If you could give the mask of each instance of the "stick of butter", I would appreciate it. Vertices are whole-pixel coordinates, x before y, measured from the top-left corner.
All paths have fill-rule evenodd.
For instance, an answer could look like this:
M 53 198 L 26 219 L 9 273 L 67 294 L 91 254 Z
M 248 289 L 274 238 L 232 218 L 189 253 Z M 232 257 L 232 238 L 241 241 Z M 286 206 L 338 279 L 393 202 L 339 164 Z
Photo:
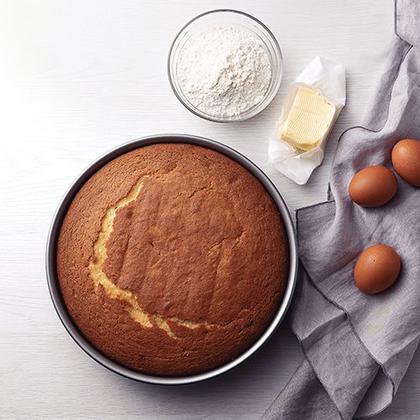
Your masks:
M 327 135 L 333 123 L 336 112 L 336 107 L 325 97 L 320 92 L 305 85 L 300 85 L 297 88 L 293 101 L 285 121 L 280 130 L 280 138 L 299 150 L 309 151 L 318 146 Z
M 331 130 L 346 101 L 346 90 L 345 69 L 343 65 L 327 59 L 317 56 L 307 65 L 291 84 L 278 121 L 275 129 L 269 137 L 268 154 L 269 161 L 275 168 L 300 185 L 305 185 L 315 168 L 323 162 L 325 145 Z

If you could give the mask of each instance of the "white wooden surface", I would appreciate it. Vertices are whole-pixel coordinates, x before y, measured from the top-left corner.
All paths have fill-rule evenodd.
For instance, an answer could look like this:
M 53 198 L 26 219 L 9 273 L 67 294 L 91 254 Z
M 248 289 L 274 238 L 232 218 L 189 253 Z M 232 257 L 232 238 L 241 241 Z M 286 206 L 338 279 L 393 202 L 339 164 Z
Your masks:
M 393 31 L 393 0 L 177 0 L 0 0 L 0 336 L 0 418 L 13 418 L 196 418 L 247 419 L 257 418 L 288 379 L 303 357 L 298 346 L 285 325 L 257 356 L 236 370 L 212 382 L 178 388 L 159 387 L 131 382 L 105 370 L 87 357 L 72 341 L 61 326 L 49 300 L 44 271 L 44 247 L 49 223 L 60 198 L 74 178 L 96 157 L 118 144 L 149 133 L 176 132 L 202 135 L 227 143 L 250 157 L 272 177 L 291 209 L 323 200 L 326 194 L 328 175 L 337 136 L 343 129 L 360 121 L 381 69 L 381 63 Z M 282 47 L 285 61 L 283 85 L 276 99 L 263 114 L 246 123 L 223 125 L 206 122 L 188 113 L 177 101 L 170 89 L 166 73 L 166 59 L 169 46 L 178 29 L 198 12 L 221 7 L 237 8 L 251 13 L 265 22 L 274 32 Z M 344 63 L 348 71 L 348 105 L 342 114 L 331 139 L 326 160 L 306 187 L 298 187 L 268 167 L 266 160 L 267 137 L 280 110 L 287 86 L 307 62 L 316 55 L 323 55 Z M 416 355 L 395 402 L 379 419 L 420 418 L 420 358 Z

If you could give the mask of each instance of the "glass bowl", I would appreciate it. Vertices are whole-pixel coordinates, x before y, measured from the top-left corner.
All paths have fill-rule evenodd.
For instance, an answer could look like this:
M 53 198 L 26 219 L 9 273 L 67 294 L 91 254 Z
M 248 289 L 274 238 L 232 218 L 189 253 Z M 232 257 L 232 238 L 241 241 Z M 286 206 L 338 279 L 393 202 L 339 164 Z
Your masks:
M 182 104 L 191 112 L 205 119 L 216 122 L 233 122 L 246 120 L 255 116 L 268 106 L 275 96 L 279 88 L 282 76 L 282 55 L 280 47 L 272 32 L 262 23 L 251 15 L 240 11 L 227 9 L 218 9 L 201 14 L 189 21 L 180 31 L 175 38 L 171 46 L 168 59 L 168 75 L 171 86 L 175 94 Z M 230 116 L 216 115 L 211 115 L 206 113 L 192 104 L 182 90 L 178 70 L 178 61 L 180 53 L 190 37 L 199 33 L 208 28 L 227 25 L 244 29 L 261 41 L 267 52 L 271 66 L 271 78 L 267 89 L 262 100 L 250 108 L 241 113 Z

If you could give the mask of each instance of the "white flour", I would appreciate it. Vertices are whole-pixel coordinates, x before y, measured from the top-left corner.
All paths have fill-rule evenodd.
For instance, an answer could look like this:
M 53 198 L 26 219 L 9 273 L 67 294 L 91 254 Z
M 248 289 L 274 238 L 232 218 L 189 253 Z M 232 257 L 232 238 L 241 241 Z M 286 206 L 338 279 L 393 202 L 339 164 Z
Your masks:
M 269 55 L 262 41 L 245 29 L 233 26 L 218 26 L 193 35 L 188 39 L 180 52 L 177 68 L 180 86 L 187 99 L 197 108 L 208 115 L 216 117 L 230 117 L 240 114 L 261 102 L 269 86 L 272 72 Z

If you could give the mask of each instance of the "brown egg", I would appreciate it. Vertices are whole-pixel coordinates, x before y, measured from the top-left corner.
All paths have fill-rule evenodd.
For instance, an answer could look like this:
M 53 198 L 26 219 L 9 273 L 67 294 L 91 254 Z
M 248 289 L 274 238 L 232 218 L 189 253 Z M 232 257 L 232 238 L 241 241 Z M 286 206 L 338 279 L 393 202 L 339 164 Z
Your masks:
M 407 182 L 416 187 L 420 187 L 420 141 L 412 139 L 402 139 L 393 147 L 392 154 L 392 163 L 396 172 Z
M 378 244 L 373 246 L 366 248 L 359 257 L 356 263 L 354 271 L 354 280 L 357 287 L 363 292 L 369 294 L 373 294 L 381 292 L 393 285 L 399 276 L 401 265 L 400 257 L 393 248 L 384 244 Z
M 363 207 L 375 207 L 383 205 L 390 201 L 396 193 L 398 188 L 397 179 L 391 170 L 383 166 L 370 166 L 361 170 L 354 175 L 349 185 L 348 191 L 352 200 L 356 203 Z

